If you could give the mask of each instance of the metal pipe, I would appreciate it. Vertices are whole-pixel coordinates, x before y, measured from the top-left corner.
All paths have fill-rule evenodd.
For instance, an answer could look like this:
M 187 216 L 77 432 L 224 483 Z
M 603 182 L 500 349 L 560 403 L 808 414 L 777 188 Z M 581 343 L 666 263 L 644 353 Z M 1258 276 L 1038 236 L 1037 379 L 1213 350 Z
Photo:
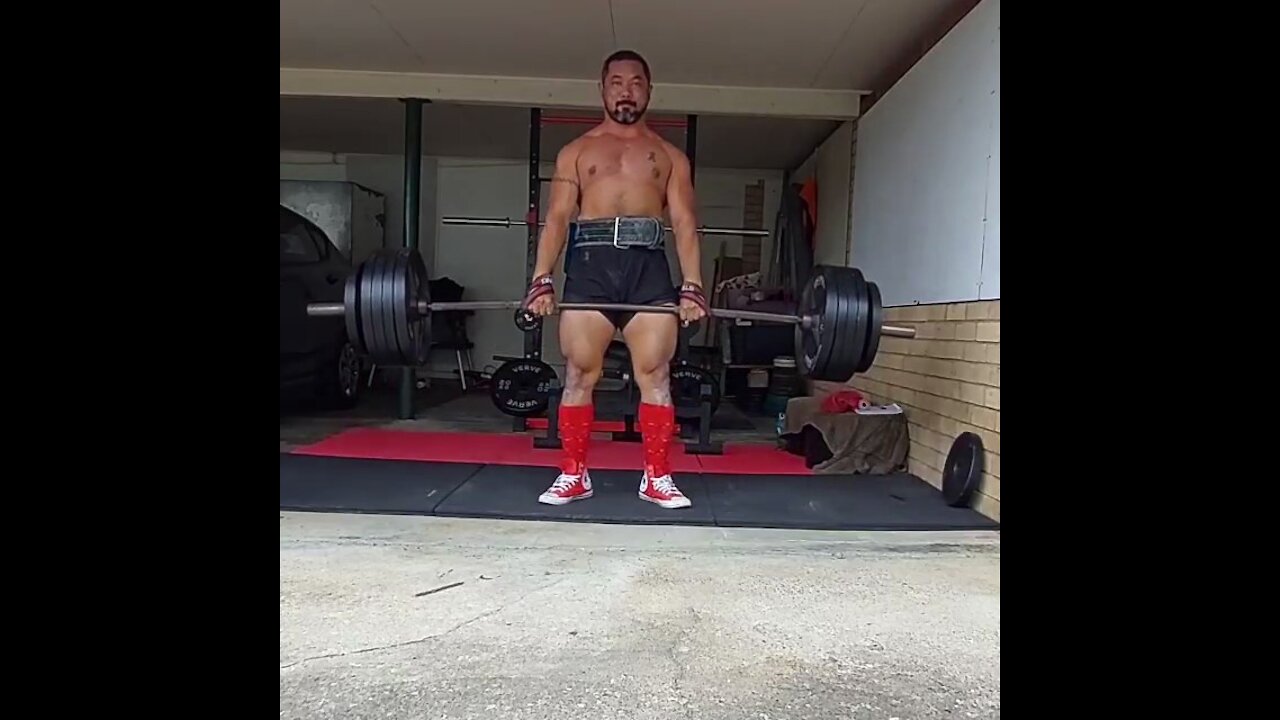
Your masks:
M 403 246 L 416 253 L 419 244 L 420 192 L 422 149 L 422 111 L 423 101 L 419 99 L 407 99 L 405 103 L 405 126 L 403 208 Z M 414 415 L 414 401 L 415 380 L 413 367 L 406 366 L 401 369 L 398 407 L 400 419 L 412 419 Z
M 685 152 L 690 164 L 691 183 L 696 173 L 697 141 L 697 136 L 698 116 L 695 114 L 688 114 L 686 120 Z
M 506 218 L 459 216 L 441 216 L 442 224 L 451 225 L 492 226 L 500 227 L 527 226 L 527 221 Z M 766 237 L 770 235 L 769 231 L 761 229 L 708 227 L 701 227 L 696 231 L 702 234 L 709 235 L 757 236 Z M 672 228 L 664 225 L 664 230 L 671 232 Z M 539 222 L 539 228 L 546 223 Z
M 420 314 L 454 310 L 488 311 L 493 310 L 517 310 L 523 306 L 523 300 L 496 300 L 488 301 L 433 302 L 419 301 L 417 309 Z M 813 324 L 812 316 L 800 316 L 752 311 L 712 308 L 710 313 L 714 317 L 786 324 L 797 324 L 807 328 Z M 559 303 L 555 306 L 560 310 L 597 310 L 631 312 L 678 313 L 678 308 L 673 306 L 661 306 L 596 303 Z M 344 303 L 312 303 L 306 307 L 309 316 L 342 316 L 345 312 Z M 911 327 L 881 325 L 880 336 L 916 338 L 916 330 Z

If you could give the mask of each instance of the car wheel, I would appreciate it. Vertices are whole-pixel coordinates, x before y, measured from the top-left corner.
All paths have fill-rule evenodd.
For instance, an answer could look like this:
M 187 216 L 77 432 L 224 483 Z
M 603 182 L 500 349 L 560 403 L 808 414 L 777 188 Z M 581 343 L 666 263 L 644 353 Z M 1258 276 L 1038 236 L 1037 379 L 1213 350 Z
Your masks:
M 321 377 L 322 386 L 320 395 L 325 404 L 337 408 L 350 408 L 355 406 L 359 399 L 361 366 L 360 359 L 352 343 L 344 341 L 339 347 L 334 359 L 326 368 Z

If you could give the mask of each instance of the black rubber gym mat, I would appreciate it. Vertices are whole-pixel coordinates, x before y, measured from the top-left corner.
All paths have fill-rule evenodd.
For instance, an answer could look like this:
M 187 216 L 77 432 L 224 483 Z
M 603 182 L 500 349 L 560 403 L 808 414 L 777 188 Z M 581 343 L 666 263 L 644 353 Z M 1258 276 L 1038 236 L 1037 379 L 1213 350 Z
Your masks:
M 852 530 L 974 530 L 997 529 L 999 524 L 971 509 L 947 507 L 940 491 L 913 475 L 895 475 L 805 476 L 760 475 L 754 476 L 705 475 L 704 479 L 716 525 L 723 526 Z
M 433 515 L 610 523 L 850 530 L 997 530 L 1000 525 L 971 509 L 947 507 L 940 491 L 913 475 L 865 476 L 732 475 L 681 473 L 675 479 L 694 504 L 689 508 L 668 510 L 638 499 L 638 471 L 593 471 L 594 497 L 561 506 L 542 505 L 536 499 L 556 477 L 556 468 L 347 458 L 281 453 L 281 510 Z
M 484 466 L 476 464 L 443 463 L 327 457 L 280 453 L 280 510 L 295 510 L 400 514 L 431 514 L 440 502 Z
M 483 468 L 437 506 L 436 515 L 610 523 L 704 525 L 714 524 L 702 474 L 686 473 L 676 478 L 677 484 L 692 502 L 691 508 L 665 509 L 638 498 L 640 471 L 592 471 L 593 497 L 558 506 L 547 505 L 537 502 L 538 496 L 548 488 L 558 475 L 558 469 L 548 467 L 503 466 L 491 465 Z

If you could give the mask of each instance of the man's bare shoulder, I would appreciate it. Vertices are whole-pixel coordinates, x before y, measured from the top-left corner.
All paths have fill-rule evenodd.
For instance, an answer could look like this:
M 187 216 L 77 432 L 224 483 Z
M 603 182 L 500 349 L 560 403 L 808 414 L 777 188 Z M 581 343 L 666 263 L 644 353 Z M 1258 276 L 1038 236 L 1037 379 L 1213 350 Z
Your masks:
M 590 141 L 588 135 L 584 134 L 573 139 L 564 145 L 560 151 L 559 156 L 566 159 L 572 159 L 577 157 L 588 145 Z
M 689 167 L 689 161 L 686 153 L 680 148 L 660 136 L 655 134 L 657 140 L 665 151 L 674 168 L 676 167 L 685 168 Z

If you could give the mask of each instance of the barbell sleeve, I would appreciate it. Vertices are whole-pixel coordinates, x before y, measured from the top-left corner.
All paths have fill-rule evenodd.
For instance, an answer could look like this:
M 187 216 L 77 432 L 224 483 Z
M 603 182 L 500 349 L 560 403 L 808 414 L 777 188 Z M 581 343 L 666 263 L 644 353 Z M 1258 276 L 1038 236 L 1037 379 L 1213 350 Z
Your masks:
M 341 316 L 345 316 L 345 305 L 342 303 L 309 303 L 307 306 L 307 312 L 308 316 L 316 317 Z
M 472 310 L 479 311 L 520 309 L 523 305 L 522 300 L 500 301 L 418 302 L 418 311 L 423 314 L 453 310 Z M 808 322 L 801 316 L 762 312 L 728 309 L 712 308 L 710 313 L 713 317 L 785 324 L 798 324 L 808 327 Z M 598 310 L 628 312 L 678 313 L 678 307 L 621 304 L 580 303 L 557 303 L 557 310 Z M 312 303 L 307 306 L 308 316 L 343 316 L 345 312 L 344 303 Z M 915 328 L 887 325 L 882 325 L 880 335 L 913 339 L 916 335 Z
M 880 331 L 881 336 L 888 336 L 912 339 L 916 338 L 916 330 L 912 327 L 886 325 L 882 325 Z

